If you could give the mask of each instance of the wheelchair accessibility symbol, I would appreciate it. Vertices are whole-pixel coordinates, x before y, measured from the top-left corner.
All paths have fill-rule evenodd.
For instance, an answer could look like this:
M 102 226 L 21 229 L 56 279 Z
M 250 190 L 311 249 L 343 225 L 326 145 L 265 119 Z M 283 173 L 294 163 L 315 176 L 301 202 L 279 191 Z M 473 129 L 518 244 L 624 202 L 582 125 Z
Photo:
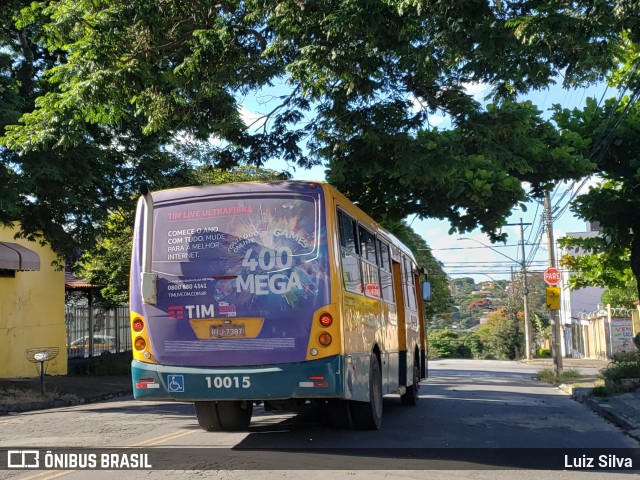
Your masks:
M 168 390 L 171 392 L 184 392 L 184 379 L 183 375 L 168 375 L 167 379 L 168 385 Z

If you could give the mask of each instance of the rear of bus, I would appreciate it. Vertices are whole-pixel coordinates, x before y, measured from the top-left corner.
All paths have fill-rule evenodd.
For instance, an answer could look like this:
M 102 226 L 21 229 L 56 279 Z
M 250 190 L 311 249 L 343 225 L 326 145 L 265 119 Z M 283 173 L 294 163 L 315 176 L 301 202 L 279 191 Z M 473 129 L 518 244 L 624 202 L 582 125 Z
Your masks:
M 342 396 L 340 337 L 335 307 L 331 302 L 329 253 L 327 247 L 324 193 L 320 184 L 309 182 L 276 182 L 217 185 L 161 191 L 146 195 L 139 202 L 135 226 L 130 293 L 133 352 L 132 373 L 135 399 L 193 401 L 209 429 L 217 429 L 221 425 L 208 425 L 221 415 L 215 402 L 247 408 L 255 401 L 273 401 L 301 398 L 338 398 Z

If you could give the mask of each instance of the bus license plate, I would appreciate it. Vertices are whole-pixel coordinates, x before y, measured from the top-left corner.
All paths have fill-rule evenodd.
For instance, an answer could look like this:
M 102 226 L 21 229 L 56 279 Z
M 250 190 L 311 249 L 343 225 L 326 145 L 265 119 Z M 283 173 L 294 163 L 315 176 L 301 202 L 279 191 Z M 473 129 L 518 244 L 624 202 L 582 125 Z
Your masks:
M 215 325 L 210 327 L 210 336 L 215 338 L 228 337 L 245 337 L 245 325 Z

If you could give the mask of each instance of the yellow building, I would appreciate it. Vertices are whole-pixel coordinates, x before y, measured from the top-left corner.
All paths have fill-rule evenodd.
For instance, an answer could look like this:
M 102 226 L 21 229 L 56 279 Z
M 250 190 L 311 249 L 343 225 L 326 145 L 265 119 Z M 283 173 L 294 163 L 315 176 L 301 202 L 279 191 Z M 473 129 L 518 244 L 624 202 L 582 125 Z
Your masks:
M 6 227 L 0 227 L 0 378 L 27 377 L 39 376 L 39 363 L 32 363 L 28 358 L 34 359 L 34 353 L 40 353 L 50 349 L 57 349 L 57 356 L 46 363 L 46 373 L 52 375 L 63 375 L 67 373 L 66 333 L 64 307 L 64 272 L 55 270 L 50 264 L 59 258 L 49 247 L 22 239 L 13 239 L 17 230 Z

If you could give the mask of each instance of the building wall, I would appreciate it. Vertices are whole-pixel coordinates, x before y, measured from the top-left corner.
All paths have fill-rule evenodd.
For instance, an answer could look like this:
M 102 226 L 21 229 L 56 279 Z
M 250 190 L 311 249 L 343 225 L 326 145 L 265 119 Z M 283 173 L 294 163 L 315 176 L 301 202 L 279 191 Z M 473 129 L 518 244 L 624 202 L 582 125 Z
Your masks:
M 561 300 L 560 320 L 563 330 L 562 352 L 564 356 L 579 357 L 588 356 L 586 342 L 585 331 L 580 327 L 588 325 L 587 314 L 597 311 L 601 301 L 601 297 L 604 289 L 597 287 L 587 287 L 571 291 L 568 287 L 568 280 L 571 272 L 563 271 L 560 285 L 562 289 Z M 570 232 L 566 236 L 577 237 L 595 237 L 599 235 L 599 231 L 588 231 L 586 232 Z M 562 254 L 568 253 L 575 256 L 582 255 L 581 251 L 573 251 L 569 252 L 563 251 Z
M 48 246 L 42 246 L 38 243 L 20 239 L 14 239 L 15 229 L 0 228 L 0 241 L 14 242 L 33 250 L 40 256 L 40 271 L 16 271 L 14 278 L 0 278 L 0 378 L 23 377 L 33 377 L 39 375 L 38 365 L 28 361 L 25 355 L 27 349 L 45 347 L 58 347 L 59 351 L 57 357 L 48 363 L 46 373 L 53 375 L 67 374 L 66 331 L 64 309 L 64 272 L 55 270 L 50 264 L 58 258 Z

